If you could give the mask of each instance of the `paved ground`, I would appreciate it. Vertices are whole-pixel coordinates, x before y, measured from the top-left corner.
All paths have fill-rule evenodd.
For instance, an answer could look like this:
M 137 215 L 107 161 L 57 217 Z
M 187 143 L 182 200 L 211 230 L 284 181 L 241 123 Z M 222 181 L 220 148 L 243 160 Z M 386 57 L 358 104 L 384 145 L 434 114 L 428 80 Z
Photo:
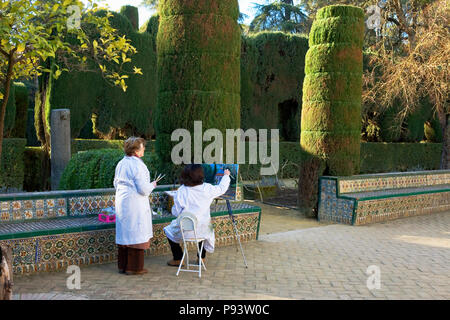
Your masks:
M 235 246 L 217 248 L 215 253 L 208 257 L 207 269 L 200 280 L 195 273 L 183 273 L 176 277 L 176 268 L 165 266 L 169 256 L 148 257 L 144 262 L 150 273 L 142 276 L 129 276 L 118 274 L 115 263 L 81 267 L 81 290 L 67 290 L 66 281 L 69 274 L 58 272 L 14 277 L 14 299 L 450 299 L 450 212 L 408 218 L 366 226 L 324 225 L 312 220 L 303 218 L 293 210 L 262 205 L 263 210 L 260 240 L 243 244 L 249 268 L 244 267 L 242 256 Z M 370 275 L 366 273 L 369 266 L 380 271 L 380 289 L 368 290 L 367 283 Z

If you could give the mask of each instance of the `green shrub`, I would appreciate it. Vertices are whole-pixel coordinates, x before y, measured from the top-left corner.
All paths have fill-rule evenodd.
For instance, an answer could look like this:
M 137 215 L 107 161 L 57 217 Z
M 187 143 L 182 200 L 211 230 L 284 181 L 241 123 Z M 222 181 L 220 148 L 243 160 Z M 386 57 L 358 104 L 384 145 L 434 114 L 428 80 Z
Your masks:
M 302 103 L 302 91 L 305 63 L 305 55 L 308 48 L 308 41 L 307 37 L 279 32 L 263 32 L 242 37 L 241 60 L 241 127 L 245 130 L 249 128 L 260 129 L 264 128 L 271 129 L 280 128 L 280 138 L 289 141 L 297 141 L 300 134 L 300 118 Z
M 131 56 L 132 62 L 124 65 L 123 72 L 129 76 L 127 80 L 127 91 L 123 92 L 121 88 L 112 86 L 103 79 L 100 72 L 77 72 L 63 73 L 57 80 L 47 81 L 47 86 L 51 88 L 49 104 L 52 108 L 67 108 L 71 110 L 71 137 L 78 138 L 83 129 L 83 137 L 87 137 L 85 130 L 92 127 L 99 136 L 108 136 L 112 129 L 116 129 L 120 136 L 138 135 L 148 138 L 154 135 L 152 119 L 152 112 L 156 105 L 157 94 L 156 89 L 157 82 L 155 45 L 152 36 L 145 32 L 141 33 L 136 31 L 129 19 L 121 13 L 111 12 L 110 24 L 117 30 L 119 34 L 124 35 L 131 40 L 131 44 L 137 49 L 137 53 Z M 134 74 L 133 70 L 134 66 L 141 68 L 143 75 Z M 98 70 L 98 66 L 92 61 L 88 60 L 89 67 Z M 104 10 L 97 13 L 99 15 L 106 15 Z M 135 9 L 129 8 L 125 12 L 130 12 Z M 107 64 L 108 69 L 114 65 Z
M 2 152 L 2 156 L 0 166 L 0 191 L 19 191 L 23 189 L 24 175 L 24 152 L 26 143 L 26 139 L 16 138 L 3 139 Z
M 16 109 L 15 100 L 15 86 L 12 84 L 10 87 L 9 97 L 7 102 L 5 115 L 4 122 L 4 130 L 3 132 L 5 137 L 9 138 L 12 130 L 14 128 L 15 120 Z M 4 93 L 4 91 L 2 87 L 0 92 Z
M 24 158 L 24 162 L 26 170 L 24 176 L 24 184 L 23 189 L 28 192 L 45 191 L 49 189 L 51 172 L 50 171 L 50 162 L 44 151 L 41 147 L 25 147 Z
M 394 172 L 421 170 L 438 170 L 440 167 L 440 162 L 442 147 L 442 143 L 361 143 L 361 173 L 371 173 Z
M 83 151 L 73 155 L 65 169 L 61 177 L 59 188 L 61 190 L 98 189 L 99 188 L 112 188 L 116 165 L 124 156 L 123 151 L 115 149 L 99 149 L 95 150 Z M 154 174 L 156 170 L 155 164 L 158 162 L 154 153 L 146 153 L 142 159 L 147 166 L 150 172 Z
M 438 170 L 440 166 L 440 160 L 442 148 L 442 143 L 395 143 L 361 142 L 360 174 L 376 173 L 397 172 L 417 170 Z M 298 179 L 299 171 L 299 166 L 307 159 L 307 154 L 302 154 L 302 150 L 298 142 L 280 142 L 279 157 L 280 168 L 278 174 L 278 178 L 289 179 Z M 239 170 L 243 180 L 257 180 L 261 179 L 260 172 L 261 164 L 242 164 Z M 248 163 L 248 146 L 246 143 L 246 160 Z M 272 154 L 268 143 L 268 155 Z M 282 171 L 283 164 L 285 166 Z
M 198 1 L 162 0 L 159 4 L 159 27 L 157 38 L 158 101 L 154 121 L 157 135 L 156 152 L 163 162 L 170 162 L 170 151 L 175 143 L 170 140 L 170 136 L 173 130 L 180 128 L 188 129 L 192 134 L 195 120 L 201 120 L 203 129 L 214 128 L 221 130 L 224 135 L 226 129 L 240 128 L 240 58 L 241 42 L 240 31 L 237 19 L 239 13 L 237 0 L 202 0 Z
M 18 82 L 14 82 L 15 92 L 15 122 L 14 127 L 11 134 L 12 137 L 21 138 L 25 138 L 26 134 L 28 115 L 27 111 L 29 102 L 28 99 L 28 90 L 24 83 Z
M 41 145 L 36 135 L 35 123 L 34 121 L 35 113 L 34 109 L 28 109 L 27 112 L 27 121 L 26 134 L 27 146 L 39 146 Z
M 138 30 L 139 28 L 139 21 L 138 8 L 133 6 L 127 5 L 121 7 L 120 12 L 122 15 L 126 16 L 131 23 L 133 27 L 134 30 Z
M 92 150 L 99 149 L 112 149 L 123 150 L 123 146 L 124 140 L 112 140 L 90 139 L 73 139 L 71 149 L 72 154 L 82 151 Z M 154 142 L 150 140 L 146 140 L 146 152 L 154 152 Z
M 306 56 L 305 69 L 306 74 L 303 84 L 303 100 L 301 122 L 301 145 L 307 153 L 326 161 L 326 173 L 333 175 L 350 175 L 359 173 L 360 167 L 361 104 L 362 90 L 362 78 L 363 62 L 362 47 L 364 36 L 364 11 L 359 7 L 335 5 L 322 8 L 318 11 L 310 31 L 308 52 Z

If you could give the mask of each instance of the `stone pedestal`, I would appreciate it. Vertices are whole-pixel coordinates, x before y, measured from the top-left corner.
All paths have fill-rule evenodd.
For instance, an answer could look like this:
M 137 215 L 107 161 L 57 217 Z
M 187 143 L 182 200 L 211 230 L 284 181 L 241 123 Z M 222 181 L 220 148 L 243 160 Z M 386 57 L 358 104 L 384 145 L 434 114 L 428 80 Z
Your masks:
M 70 124 L 70 109 L 56 109 L 51 111 L 51 189 L 57 191 L 60 178 L 65 168 L 71 157 L 71 147 Z

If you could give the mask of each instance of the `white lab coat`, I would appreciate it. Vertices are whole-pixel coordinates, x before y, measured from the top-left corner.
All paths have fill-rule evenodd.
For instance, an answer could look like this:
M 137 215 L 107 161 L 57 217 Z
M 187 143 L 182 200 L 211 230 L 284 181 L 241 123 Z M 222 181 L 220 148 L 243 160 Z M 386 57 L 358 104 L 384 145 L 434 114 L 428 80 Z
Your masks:
M 145 164 L 140 158 L 133 156 L 125 156 L 117 165 L 115 170 L 114 185 L 116 190 L 115 201 L 116 225 L 116 244 L 125 245 L 139 244 L 147 242 L 153 237 L 152 224 L 152 213 L 149 202 L 149 196 L 154 188 L 150 181 L 150 174 Z
M 215 237 L 213 227 L 211 223 L 210 208 L 212 201 L 217 197 L 225 193 L 229 187 L 230 179 L 228 175 L 224 175 L 218 185 L 214 186 L 208 183 L 204 183 L 201 185 L 190 187 L 183 185 L 179 187 L 174 197 L 174 204 L 172 208 L 172 215 L 177 216 L 182 212 L 186 211 L 195 215 L 197 219 L 197 238 L 205 238 L 204 246 L 205 250 L 211 253 L 214 251 Z M 167 226 L 164 229 L 167 236 L 171 241 L 178 243 L 182 242 L 182 237 L 179 225 L 175 219 Z M 193 237 L 194 236 L 193 232 L 185 232 L 185 237 Z

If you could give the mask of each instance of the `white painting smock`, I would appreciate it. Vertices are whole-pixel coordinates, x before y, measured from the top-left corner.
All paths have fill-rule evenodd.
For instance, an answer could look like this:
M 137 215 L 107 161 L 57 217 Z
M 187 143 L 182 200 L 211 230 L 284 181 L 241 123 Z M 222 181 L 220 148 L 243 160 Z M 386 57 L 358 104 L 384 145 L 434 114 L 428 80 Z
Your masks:
M 153 237 L 152 226 L 152 213 L 149 202 L 149 196 L 154 188 L 150 181 L 150 173 L 145 164 L 140 158 L 133 156 L 125 156 L 117 165 L 115 171 L 115 175 L 113 184 L 116 191 L 115 200 L 116 226 L 116 243 L 122 245 L 128 245 L 145 243 Z
M 224 194 L 227 190 L 230 184 L 230 179 L 228 175 L 224 175 L 219 184 L 214 186 L 214 185 L 208 183 L 204 183 L 198 186 L 190 187 L 183 185 L 179 187 L 174 197 L 174 204 L 172 208 L 172 214 L 177 217 L 181 212 L 186 211 L 195 215 L 197 219 L 197 238 L 205 238 L 204 246 L 205 250 L 211 253 L 214 251 L 215 237 L 213 227 L 211 223 L 210 208 L 212 201 L 217 197 Z M 179 243 L 183 240 L 179 226 L 175 218 L 164 230 L 167 236 L 171 241 Z M 185 237 L 193 237 L 193 232 L 186 232 Z

